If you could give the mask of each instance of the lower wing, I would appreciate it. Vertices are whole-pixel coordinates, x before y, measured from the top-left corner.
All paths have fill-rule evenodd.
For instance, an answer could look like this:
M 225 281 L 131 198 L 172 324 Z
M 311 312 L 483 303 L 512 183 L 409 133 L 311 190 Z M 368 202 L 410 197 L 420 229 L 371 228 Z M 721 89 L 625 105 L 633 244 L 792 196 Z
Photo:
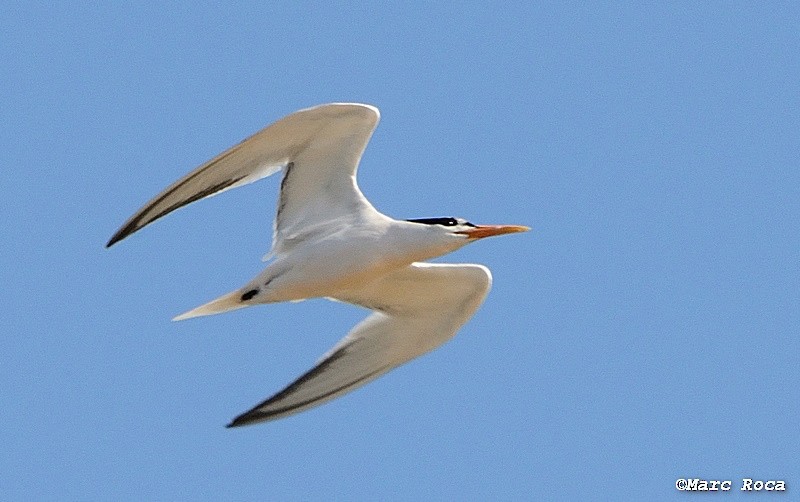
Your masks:
M 479 265 L 416 263 L 391 273 L 361 289 L 345 292 L 334 299 L 364 306 L 375 311 L 357 325 L 308 371 L 278 393 L 233 420 L 227 427 L 241 426 L 284 417 L 313 407 L 342 395 L 363 385 L 396 367 L 441 345 L 454 336 L 457 331 L 474 313 L 486 297 L 491 284 L 491 276 L 487 268 Z

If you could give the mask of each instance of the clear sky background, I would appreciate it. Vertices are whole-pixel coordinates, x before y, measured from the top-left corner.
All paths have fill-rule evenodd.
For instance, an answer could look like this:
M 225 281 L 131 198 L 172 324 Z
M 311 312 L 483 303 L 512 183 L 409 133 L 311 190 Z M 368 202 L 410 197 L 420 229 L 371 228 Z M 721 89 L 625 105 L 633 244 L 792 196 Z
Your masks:
M 334 5 L 296 2 L 145 5 L 19 2 L 0 5 L 0 184 L 0 332 L 0 500 L 435 499 L 656 500 L 685 498 L 674 488 L 676 478 L 733 479 L 733 499 L 743 478 L 787 480 L 792 498 L 800 491 L 800 44 L 800 9 L 792 2 L 638 2 L 588 6 L 581 3 Z M 397 218 L 460 216 L 476 223 L 530 224 L 532 232 L 477 242 L 442 260 L 484 263 L 494 272 L 494 287 L 484 305 L 451 343 L 338 400 L 285 420 L 234 430 L 224 429 L 227 422 L 296 378 L 366 313 L 358 308 L 319 300 L 262 307 L 175 324 L 171 317 L 242 285 L 259 271 L 269 244 L 279 179 L 273 178 L 182 209 L 107 251 L 105 241 L 133 212 L 172 181 L 262 127 L 299 108 L 332 101 L 361 101 L 379 106 L 383 119 L 362 161 L 359 184 L 378 209 Z

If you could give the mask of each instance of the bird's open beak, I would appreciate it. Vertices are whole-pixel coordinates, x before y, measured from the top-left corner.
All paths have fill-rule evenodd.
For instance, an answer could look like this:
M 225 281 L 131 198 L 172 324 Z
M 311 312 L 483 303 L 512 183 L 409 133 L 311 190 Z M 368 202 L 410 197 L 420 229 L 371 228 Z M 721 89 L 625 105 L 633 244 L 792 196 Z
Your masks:
M 500 235 L 514 233 L 524 232 L 529 231 L 531 227 L 514 225 L 479 225 L 469 229 L 455 232 L 455 233 L 465 235 L 471 239 L 477 239 Z

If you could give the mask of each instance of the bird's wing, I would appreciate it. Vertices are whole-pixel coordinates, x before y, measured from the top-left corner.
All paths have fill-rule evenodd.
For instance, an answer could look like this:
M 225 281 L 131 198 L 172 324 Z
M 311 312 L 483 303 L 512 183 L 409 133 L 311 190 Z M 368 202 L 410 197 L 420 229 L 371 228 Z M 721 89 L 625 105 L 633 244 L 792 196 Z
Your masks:
M 361 210 L 375 211 L 358 189 L 355 178 L 359 160 L 379 120 L 378 109 L 368 105 L 334 103 L 301 110 L 283 118 L 207 162 L 174 183 L 140 209 L 109 240 L 107 248 L 161 217 L 192 202 L 266 177 L 280 170 L 284 173 L 275 225 L 275 239 L 277 243 L 283 233 L 295 234 L 304 226 L 314 225 L 324 220 Z
M 491 273 L 481 265 L 415 263 L 372 282 L 366 287 L 339 295 L 335 299 L 368 307 L 375 311 L 355 327 L 326 354 L 318 361 L 317 365 L 275 395 L 233 420 L 229 427 L 276 419 L 316 406 L 361 386 L 392 369 L 445 343 L 473 315 L 488 293 L 491 283 Z

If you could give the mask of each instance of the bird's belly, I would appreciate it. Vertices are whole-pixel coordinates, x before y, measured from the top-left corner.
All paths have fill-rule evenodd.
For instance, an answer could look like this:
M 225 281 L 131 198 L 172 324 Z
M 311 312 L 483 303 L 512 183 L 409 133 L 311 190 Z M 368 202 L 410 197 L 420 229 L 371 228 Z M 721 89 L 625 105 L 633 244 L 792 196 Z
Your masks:
M 329 249 L 326 257 L 309 253 L 297 253 L 274 263 L 263 272 L 264 300 L 270 302 L 291 301 L 319 297 L 332 297 L 339 291 L 357 288 L 366 284 L 397 268 L 410 264 L 414 259 L 403 259 L 387 254 L 371 251 L 367 248 L 348 246 L 342 253 L 331 253 Z

